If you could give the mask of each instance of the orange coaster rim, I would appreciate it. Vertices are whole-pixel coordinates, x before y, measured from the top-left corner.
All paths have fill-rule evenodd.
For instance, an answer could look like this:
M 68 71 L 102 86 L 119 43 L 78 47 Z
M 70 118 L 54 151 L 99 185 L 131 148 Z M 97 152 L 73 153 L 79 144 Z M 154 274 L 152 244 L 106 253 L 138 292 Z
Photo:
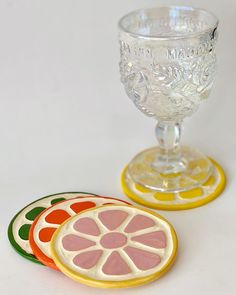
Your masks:
M 69 199 L 81 196 L 95 196 L 95 194 L 86 192 L 62 192 L 60 193 L 50 194 L 35 200 L 28 204 L 15 215 L 12 219 L 8 227 L 8 237 L 9 241 L 16 252 L 24 258 L 38 264 L 42 265 L 40 261 L 36 258 L 29 244 L 29 231 L 32 224 L 35 219 L 42 211 L 63 200 Z
M 38 261 L 44 265 L 49 267 L 55 270 L 59 270 L 55 263 L 53 259 L 44 253 L 42 248 L 40 248 L 39 244 L 37 244 L 35 237 L 35 231 L 39 221 L 41 221 L 41 218 L 50 211 L 51 213 L 54 208 L 63 208 L 63 204 L 70 204 L 68 203 L 77 204 L 72 202 L 77 201 L 81 201 L 81 203 L 87 202 L 88 203 L 95 199 L 96 200 L 105 200 L 105 204 L 110 204 L 110 202 L 106 202 L 106 200 L 109 201 L 115 201 L 120 203 L 123 204 L 132 205 L 128 202 L 117 198 L 100 196 L 95 195 L 91 195 L 89 196 L 85 196 L 77 197 L 65 200 L 62 201 L 57 203 L 46 209 L 36 218 L 31 226 L 29 234 L 29 242 L 32 250 L 35 256 L 38 260 Z M 47 233 L 52 236 L 53 234 L 60 225 L 60 224 L 56 225 L 55 223 L 51 228 L 52 228 L 56 229 L 54 231 Z M 69 218 L 70 218 L 75 214 L 77 214 L 75 211 Z M 85 209 L 80 211 L 83 211 L 87 209 L 89 209 L 85 207 Z M 46 223 L 45 219 L 42 223 Z M 46 247 L 50 248 L 50 244 Z M 96 207 L 96 205 L 94 202 L 94 207 Z M 42 228 L 46 230 L 46 227 Z M 50 241 L 47 242 L 50 243 Z M 100 203 L 99 206 L 101 205 Z M 64 209 L 59 209 L 62 210 Z M 48 229 L 50 228 L 49 226 Z

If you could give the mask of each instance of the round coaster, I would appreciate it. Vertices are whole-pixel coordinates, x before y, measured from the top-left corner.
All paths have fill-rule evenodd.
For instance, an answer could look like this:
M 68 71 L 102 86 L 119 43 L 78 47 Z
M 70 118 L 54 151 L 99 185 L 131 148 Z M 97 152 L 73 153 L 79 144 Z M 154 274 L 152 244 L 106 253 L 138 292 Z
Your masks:
M 29 234 L 30 228 L 33 222 L 38 215 L 44 210 L 52 205 L 62 201 L 68 199 L 74 198 L 80 196 L 80 197 L 87 196 L 95 196 L 94 194 L 79 192 L 68 192 L 64 193 L 60 193 L 47 196 L 39 199 L 31 203 L 18 212 L 11 221 L 8 228 L 8 237 L 11 244 L 16 251 L 25 258 L 37 263 L 41 264 L 38 259 L 34 255 L 29 243 Z
M 43 264 L 48 266 L 54 269 L 58 270 L 52 258 L 50 248 L 50 242 L 54 233 L 60 225 L 72 216 L 73 216 L 84 210 L 92 208 L 98 206 L 110 204 L 130 204 L 126 202 L 115 198 L 93 196 L 88 197 L 79 197 L 74 199 L 66 200 L 52 206 L 45 210 L 36 218 L 31 227 L 29 235 L 29 242 L 34 254 Z
M 146 188 L 140 185 L 133 182 L 131 178 L 127 176 L 125 167 L 121 177 L 121 182 L 124 193 L 131 199 L 136 202 L 148 207 L 157 209 L 166 210 L 180 210 L 189 209 L 201 206 L 213 200 L 219 196 L 224 189 L 226 181 L 225 175 L 223 170 L 221 166 L 213 160 L 209 159 L 212 161 L 214 167 L 213 171 L 213 175 L 202 185 L 193 189 L 187 191 L 172 193 L 159 192 L 152 190 Z
M 158 278 L 166 272 L 172 264 L 176 255 L 177 249 L 177 238 L 173 227 L 161 216 L 149 210 L 126 205 L 108 205 L 90 209 L 82 212 L 63 223 L 55 233 L 51 242 L 51 251 L 53 259 L 60 270 L 68 276 L 80 282 L 93 287 L 110 288 L 120 288 L 138 286 L 152 281 Z

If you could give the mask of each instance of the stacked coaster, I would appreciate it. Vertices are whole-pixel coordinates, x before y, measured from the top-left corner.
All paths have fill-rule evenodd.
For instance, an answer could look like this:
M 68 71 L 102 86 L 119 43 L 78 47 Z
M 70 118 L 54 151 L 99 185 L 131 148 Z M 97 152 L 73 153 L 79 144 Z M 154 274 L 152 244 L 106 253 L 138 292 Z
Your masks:
M 87 193 L 64 193 L 45 197 L 34 202 L 24 208 L 14 217 L 9 226 L 9 240 L 17 252 L 26 258 L 43 264 L 60 271 L 73 279 L 90 286 L 106 288 L 117 288 L 137 286 L 157 279 L 169 269 L 175 259 L 177 248 L 177 238 L 173 227 L 161 216 L 149 210 L 135 207 L 122 200 L 106 197 L 102 197 Z
M 46 209 L 59 202 L 77 197 L 84 197 L 95 196 L 89 193 L 73 192 L 69 193 L 62 193 L 50 195 L 39 199 L 31 203 L 18 212 L 12 220 L 8 228 L 8 237 L 10 242 L 15 250 L 21 255 L 25 258 L 37 263 L 41 262 L 37 259 L 32 250 L 29 243 L 29 232 L 32 224 L 39 214 L 40 214 Z

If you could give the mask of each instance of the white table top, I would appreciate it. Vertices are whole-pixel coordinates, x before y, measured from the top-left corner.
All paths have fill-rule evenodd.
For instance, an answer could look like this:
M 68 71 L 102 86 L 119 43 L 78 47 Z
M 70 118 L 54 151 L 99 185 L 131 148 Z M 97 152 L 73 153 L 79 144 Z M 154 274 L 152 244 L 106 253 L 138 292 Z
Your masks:
M 7 239 L 6 231 L 9 221 L 16 212 L 30 202 L 42 196 L 63 191 L 86 191 L 124 198 L 119 181 L 120 172 L 126 163 L 138 152 L 156 143 L 154 133 L 155 122 L 141 114 L 128 99 L 120 82 L 118 68 L 119 54 L 116 23 L 119 17 L 134 9 L 159 5 L 178 4 L 178 1 L 124 0 L 114 1 L 106 0 L 66 1 L 54 0 L 40 1 L 10 0 L 0 2 L 0 96 L 1 100 L 0 115 L 1 142 L 0 189 L 1 194 L 0 219 L 1 225 L 0 246 L 0 293 L 5 295 L 22 294 L 72 295 L 101 294 L 142 294 L 146 291 L 149 295 L 160 294 L 170 295 L 177 294 L 198 294 L 236 295 L 235 265 L 236 259 L 236 165 L 236 114 L 235 83 L 236 53 L 236 2 L 232 0 L 221 1 L 205 0 L 179 2 L 190 4 L 212 10 L 220 19 L 220 36 L 218 44 L 218 76 L 211 97 L 195 115 L 185 121 L 184 127 L 183 142 L 193 145 L 214 158 L 225 168 L 228 181 L 227 186 L 221 197 L 206 206 L 188 211 L 170 212 L 161 212 L 176 228 L 180 242 L 178 259 L 170 272 L 158 281 L 148 285 L 134 289 L 109 291 L 89 288 L 73 281 L 59 273 L 25 260 L 14 252 Z

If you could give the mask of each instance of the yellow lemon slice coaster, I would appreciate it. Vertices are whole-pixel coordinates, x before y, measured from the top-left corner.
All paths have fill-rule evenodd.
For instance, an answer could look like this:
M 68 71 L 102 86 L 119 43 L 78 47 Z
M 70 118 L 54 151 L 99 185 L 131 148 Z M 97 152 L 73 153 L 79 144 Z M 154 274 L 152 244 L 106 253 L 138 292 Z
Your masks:
M 158 192 L 147 188 L 135 183 L 126 171 L 128 170 L 125 168 L 122 174 L 121 178 L 121 182 L 124 193 L 131 199 L 136 202 L 148 207 L 163 210 L 179 210 L 190 209 L 201 206 L 215 199 L 221 194 L 225 187 L 226 179 L 224 172 L 221 166 L 217 163 L 214 160 L 210 159 L 213 165 L 213 173 L 207 181 L 201 185 L 189 190 L 184 191 L 180 192 Z
M 52 238 L 51 245 L 51 253 L 55 263 L 61 271 L 71 278 L 89 286 L 105 288 L 121 288 L 138 286 L 156 280 L 168 270 L 172 264 L 176 256 L 177 248 L 177 237 L 173 228 L 163 217 L 147 209 L 143 209 L 127 205 L 112 204 L 94 208 L 84 211 L 72 217 L 59 227 Z

